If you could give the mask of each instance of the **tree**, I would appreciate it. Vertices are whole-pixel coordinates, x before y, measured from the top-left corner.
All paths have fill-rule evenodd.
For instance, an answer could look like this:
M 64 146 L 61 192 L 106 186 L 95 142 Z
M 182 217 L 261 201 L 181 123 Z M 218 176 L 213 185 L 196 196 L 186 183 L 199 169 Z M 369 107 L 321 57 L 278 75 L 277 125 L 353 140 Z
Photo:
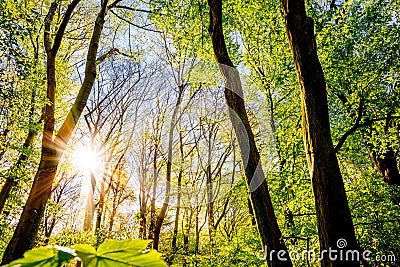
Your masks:
M 247 181 L 251 194 L 251 199 L 254 210 L 258 228 L 263 245 L 270 251 L 287 251 L 273 208 L 267 185 L 260 162 L 260 157 L 255 142 L 253 133 L 247 117 L 239 75 L 230 58 L 227 50 L 224 38 L 222 24 L 222 0 L 209 0 L 208 2 L 210 9 L 210 21 L 209 32 L 212 41 L 215 57 L 225 82 L 225 99 L 229 109 L 229 115 L 238 140 Z M 276 255 L 268 259 L 269 266 L 292 266 L 291 261 L 279 261 Z
M 68 6 L 52 44 L 50 38 L 51 24 L 58 6 L 58 2 L 53 2 L 46 17 L 45 21 L 44 44 L 47 56 L 47 97 L 50 103 L 44 108 L 44 126 L 42 140 L 42 154 L 38 169 L 27 201 L 13 236 L 7 247 L 2 260 L 3 265 L 23 256 L 24 252 L 32 247 L 42 218 L 46 203 L 50 196 L 52 185 L 59 161 L 63 153 L 71 135 L 84 108 L 96 77 L 96 60 L 100 37 L 104 24 L 108 6 L 108 0 L 102 2 L 100 11 L 96 19 L 88 51 L 85 72 L 85 77 L 79 92 L 67 117 L 61 127 L 56 136 L 54 138 L 55 122 L 55 113 L 56 73 L 56 69 L 55 60 L 60 47 L 63 36 L 73 11 L 81 0 L 73 0 Z
M 40 130 L 42 119 L 39 112 L 43 105 L 43 67 L 41 63 L 39 43 L 40 25 L 41 21 L 40 16 L 30 2 L 24 3 L 20 2 L 12 3 L 2 0 L 0 7 L 4 12 L 0 19 L 1 35 L 0 47 L 4 54 L 1 61 L 0 79 L 2 86 L 0 91 L 1 99 L 0 104 L 1 112 L 0 119 L 1 139 L 0 152 L 0 164 L 9 163 L 10 167 L 5 170 L 1 170 L 1 175 L 6 179 L 0 191 L 0 215 L 3 211 L 7 200 L 12 192 L 21 180 L 28 180 L 23 177 L 29 176 L 26 169 L 33 160 L 31 156 L 33 154 L 35 137 Z M 12 150 L 17 150 L 17 157 Z
M 328 110 L 326 86 L 323 72 L 317 53 L 313 19 L 307 16 L 304 1 L 296 0 L 285 0 L 283 4 L 287 33 L 301 89 L 302 109 L 302 122 L 303 136 L 310 175 L 312 180 L 317 214 L 320 247 L 321 251 L 337 247 L 337 241 L 344 238 L 347 242 L 347 249 L 358 250 L 358 247 L 351 216 L 347 200 L 343 181 L 331 138 Z M 322 266 L 359 266 L 358 259 L 333 261 L 325 256 L 322 260 Z

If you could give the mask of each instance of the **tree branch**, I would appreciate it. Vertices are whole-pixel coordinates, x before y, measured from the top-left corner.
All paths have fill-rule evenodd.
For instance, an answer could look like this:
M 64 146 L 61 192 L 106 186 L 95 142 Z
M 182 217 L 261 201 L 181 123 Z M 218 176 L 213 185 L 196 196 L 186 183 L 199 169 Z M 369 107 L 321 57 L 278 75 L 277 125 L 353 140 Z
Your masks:
M 335 147 L 334 149 L 336 154 L 337 153 L 343 145 L 347 138 L 349 136 L 354 133 L 357 129 L 362 128 L 367 126 L 371 126 L 373 122 L 382 121 L 387 119 L 387 117 L 383 117 L 379 118 L 366 120 L 364 123 L 358 123 L 354 125 L 346 132 L 343 135 L 340 139 L 338 143 Z M 400 116 L 393 116 L 390 118 L 395 119 L 399 119 L 400 117 Z
M 113 55 L 120 54 L 120 52 L 118 48 L 111 48 L 108 52 L 102 55 L 96 59 L 96 63 L 99 63 L 105 60 L 111 56 Z
M 99 44 L 99 42 L 105 21 L 105 17 L 107 12 L 107 6 L 108 0 L 103 0 L 100 12 L 97 16 L 91 39 L 87 55 L 87 59 L 85 71 L 85 76 L 82 84 L 74 103 L 70 110 L 57 135 L 56 134 L 55 142 L 57 146 L 61 148 L 59 151 L 64 151 L 65 148 L 69 140 L 81 114 L 86 105 L 89 96 L 95 80 L 97 72 L 96 67 L 96 60 Z
M 44 42 L 45 50 L 47 54 L 51 53 L 51 44 L 50 37 L 51 27 L 51 23 L 53 19 L 58 5 L 57 2 L 52 2 L 48 12 L 45 18 L 44 23 Z
M 66 27 L 71 17 L 73 11 L 77 5 L 81 0 L 73 0 L 68 6 L 63 18 L 63 19 L 59 27 L 54 40 L 52 49 L 52 53 L 55 54 L 57 53 L 59 48 L 60 48 L 61 43 Z
M 150 24 L 145 26 L 141 26 L 133 23 L 122 17 L 112 10 L 109 11 L 113 14 L 118 18 L 122 20 L 135 27 L 145 30 L 154 32 L 161 33 L 161 31 L 145 28 L 147 26 L 152 25 Z
M 154 13 L 150 10 L 147 10 L 134 8 L 126 6 L 120 5 L 116 5 L 112 7 L 116 8 L 125 9 L 131 11 L 137 12 L 141 12 L 150 14 Z

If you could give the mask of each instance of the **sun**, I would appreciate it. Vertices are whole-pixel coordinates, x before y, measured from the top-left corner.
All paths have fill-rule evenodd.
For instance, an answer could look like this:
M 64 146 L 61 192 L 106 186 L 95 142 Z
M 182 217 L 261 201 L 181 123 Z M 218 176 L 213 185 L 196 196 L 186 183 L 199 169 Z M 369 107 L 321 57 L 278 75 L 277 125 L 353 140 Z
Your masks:
M 73 155 L 73 162 L 76 167 L 81 171 L 95 172 L 96 171 L 101 167 L 102 163 L 102 158 L 100 153 L 98 152 L 82 146 L 77 149 L 74 150 Z

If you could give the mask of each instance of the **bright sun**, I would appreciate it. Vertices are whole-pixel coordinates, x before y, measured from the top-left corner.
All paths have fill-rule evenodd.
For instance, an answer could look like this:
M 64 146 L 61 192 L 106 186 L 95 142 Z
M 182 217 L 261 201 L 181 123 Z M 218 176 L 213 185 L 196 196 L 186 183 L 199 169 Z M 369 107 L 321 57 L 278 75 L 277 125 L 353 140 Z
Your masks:
M 77 149 L 73 152 L 74 165 L 77 167 L 82 171 L 88 171 L 93 172 L 97 170 L 98 170 L 101 165 L 102 161 L 100 154 L 97 152 L 89 149 L 89 148 L 82 147 Z

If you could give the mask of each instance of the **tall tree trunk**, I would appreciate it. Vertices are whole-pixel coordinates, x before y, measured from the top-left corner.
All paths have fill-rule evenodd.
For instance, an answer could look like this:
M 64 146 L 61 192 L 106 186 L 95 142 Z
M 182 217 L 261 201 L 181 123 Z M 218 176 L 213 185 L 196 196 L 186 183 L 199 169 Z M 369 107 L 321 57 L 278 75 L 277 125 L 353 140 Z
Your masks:
M 181 192 L 180 188 L 181 186 L 182 176 L 183 170 L 181 169 L 178 175 L 178 185 L 177 183 L 178 188 L 177 203 L 175 216 L 174 227 L 172 242 L 172 244 L 171 246 L 173 251 L 176 251 L 177 247 L 177 238 L 179 222 L 180 210 Z
M 307 159 L 313 186 L 315 200 L 320 247 L 321 251 L 338 248 L 338 240 L 345 239 L 347 243 L 346 250 L 354 250 L 358 249 L 351 216 L 347 200 L 343 181 L 331 138 L 328 110 L 326 85 L 322 68 L 317 55 L 316 42 L 314 34 L 314 20 L 306 15 L 304 0 L 284 0 L 283 4 L 286 23 L 286 28 L 299 82 L 301 87 L 302 123 L 303 135 Z M 326 254 L 322 261 L 322 266 L 359 266 L 359 261 L 330 261 Z
M 212 252 L 213 242 L 214 220 L 214 207 L 213 198 L 214 200 L 213 194 L 212 173 L 211 162 L 212 164 L 212 149 L 213 143 L 212 143 L 214 131 L 214 127 L 215 125 L 214 123 L 209 130 L 208 143 L 208 149 L 206 175 L 207 200 L 206 213 L 208 217 L 208 221 L 209 239 L 211 246 L 211 250 Z
M 183 94 L 186 85 L 179 85 L 179 91 L 178 96 L 173 112 L 171 119 L 169 131 L 168 144 L 166 172 L 166 178 L 165 193 L 164 202 L 161 209 L 156 221 L 154 229 L 154 233 L 153 246 L 154 249 L 158 250 L 160 234 L 162 225 L 164 221 L 169 204 L 170 194 L 170 188 L 172 168 L 173 138 L 173 132 L 175 128 L 178 111 L 182 100 Z
M 178 189 L 177 196 L 177 201 L 175 217 L 173 234 L 172 243 L 171 248 L 172 246 L 172 251 L 176 251 L 177 249 L 177 237 L 179 225 L 180 208 L 181 196 L 181 187 L 183 171 L 184 158 L 183 143 L 183 138 L 181 130 L 179 133 L 180 149 L 180 154 L 181 158 L 180 169 L 178 176 L 177 185 Z
M 101 224 L 104 213 L 104 211 L 106 192 L 105 185 L 106 181 L 105 176 L 107 174 L 104 174 L 101 181 L 100 190 L 100 194 L 99 198 L 98 207 L 97 213 L 96 220 L 95 232 L 98 237 L 98 234 L 101 229 Z M 106 170 L 109 168 L 107 167 L 104 169 Z
M 146 229 L 147 223 L 146 218 L 147 202 L 146 197 L 147 199 L 146 193 L 144 188 L 144 184 L 145 178 L 143 177 L 141 182 L 140 183 L 140 197 L 139 201 L 140 205 L 140 217 L 139 234 L 139 238 L 144 239 L 146 238 Z M 141 174 L 144 176 L 145 176 L 145 174 Z
M 215 57 L 225 82 L 225 99 L 229 109 L 229 114 L 239 145 L 245 172 L 246 180 L 251 193 L 251 199 L 256 218 L 258 230 L 264 247 L 269 251 L 283 251 L 288 255 L 286 246 L 279 228 L 273 208 L 266 181 L 262 168 L 259 153 L 256 146 L 253 133 L 249 123 L 244 101 L 240 78 L 238 73 L 229 56 L 224 38 L 222 24 L 222 0 L 207 0 L 210 7 L 210 21 L 209 32 L 212 41 Z M 267 257 L 267 262 L 269 266 L 292 266 L 291 260 L 287 256 L 287 261 L 280 261 L 276 254 L 271 254 L 271 257 Z
M 97 242 L 99 245 L 100 241 L 99 236 L 99 232 L 101 229 L 101 224 L 102 220 L 106 217 L 105 214 L 105 199 L 108 198 L 109 193 L 117 171 L 124 157 L 125 153 L 125 151 L 119 158 L 116 164 L 113 169 L 109 175 L 109 180 L 107 181 L 106 176 L 105 176 L 109 170 L 109 166 L 110 158 L 106 161 L 104 171 L 105 169 L 105 174 L 103 175 L 102 184 L 101 182 L 100 196 L 98 206 L 98 210 L 96 222 L 96 230 Z M 110 228 L 109 226 L 109 232 L 111 233 L 112 228 L 112 224 Z M 107 182 L 107 188 L 105 188 L 105 183 Z
M 150 220 L 148 239 L 153 239 L 154 237 L 154 233 L 156 218 L 156 204 L 155 206 L 157 188 L 158 166 L 157 167 L 158 147 L 158 141 L 155 141 L 154 151 L 153 160 L 153 176 L 152 195 L 150 205 Z
M 85 106 L 96 77 L 96 59 L 100 38 L 104 23 L 107 8 L 108 0 L 103 0 L 101 8 L 96 20 L 88 50 L 85 72 L 85 77 L 76 99 L 58 133 L 54 139 L 55 113 L 56 71 L 55 60 L 66 28 L 72 13 L 80 0 L 73 0 L 68 6 L 58 30 L 51 45 L 50 41 L 51 23 L 58 6 L 58 1 L 52 3 L 48 14 L 45 19 L 44 43 L 47 56 L 47 97 L 50 103 L 44 110 L 44 126 L 42 140 L 42 152 L 38 170 L 35 176 L 31 190 L 25 206 L 13 235 L 4 253 L 2 264 L 6 264 L 14 260 L 22 257 L 24 252 L 32 248 L 43 216 L 45 206 L 50 196 L 53 182 L 57 170 L 58 164 L 80 116 Z
M 118 189 L 120 185 L 120 180 L 118 177 L 117 179 L 114 192 L 112 204 L 112 208 L 109 220 L 109 233 L 112 233 L 113 227 L 114 222 L 117 210 L 119 204 L 118 203 L 118 197 L 116 194 Z
M 186 210 L 186 221 L 185 225 L 182 225 L 183 241 L 183 249 L 185 253 L 188 253 L 189 249 L 189 238 L 191 225 L 193 214 L 193 210 L 189 208 L 187 209 Z M 182 224 L 184 224 L 184 220 L 183 218 Z M 190 216 L 189 214 L 190 212 Z

